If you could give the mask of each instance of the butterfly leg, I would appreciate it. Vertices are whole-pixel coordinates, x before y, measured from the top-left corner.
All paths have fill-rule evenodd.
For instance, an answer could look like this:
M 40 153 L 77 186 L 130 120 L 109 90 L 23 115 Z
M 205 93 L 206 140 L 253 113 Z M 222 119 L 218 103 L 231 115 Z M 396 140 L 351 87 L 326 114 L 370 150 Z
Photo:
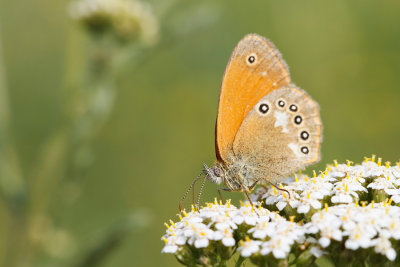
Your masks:
M 248 188 L 250 192 L 257 184 L 261 179 L 256 180 L 251 186 L 250 184 L 250 187 Z
M 258 184 L 260 180 L 262 180 L 261 178 L 257 180 L 251 185 L 250 184 L 249 191 L 252 191 L 254 187 Z M 260 185 L 267 191 L 269 189 L 263 184 Z M 259 196 L 258 196 L 259 198 L 261 197 Z
M 220 187 L 221 188 L 217 188 L 220 199 L 220 201 L 221 199 L 224 204 L 225 201 L 223 197 L 222 198 L 221 190 L 228 192 L 232 192 L 233 190 L 228 188 L 224 188 Z
M 250 203 L 253 209 L 256 213 L 258 215 L 259 215 L 252 200 L 250 198 L 248 193 L 250 189 L 243 185 L 242 188 L 242 190 L 246 196 L 247 199 Z M 227 188 L 218 188 L 218 193 L 220 197 L 220 199 L 224 202 L 221 192 L 221 190 L 229 192 L 236 191 L 238 190 L 234 190 Z M 257 182 L 256 182 L 250 187 L 254 187 Z
M 250 198 L 248 192 L 249 192 L 249 188 L 248 188 L 244 185 L 242 185 L 242 189 L 245 194 L 247 199 L 250 203 L 253 209 L 258 216 L 259 216 L 259 215 L 256 208 L 255 207 L 255 206 L 253 202 Z M 254 185 L 253 186 L 254 188 Z
M 277 189 L 277 190 L 286 192 L 288 195 L 289 200 L 291 198 L 290 193 L 289 191 L 283 188 L 278 187 L 278 186 L 271 182 L 265 179 L 263 180 L 265 181 Z M 263 186 L 267 191 L 268 189 L 264 184 Z

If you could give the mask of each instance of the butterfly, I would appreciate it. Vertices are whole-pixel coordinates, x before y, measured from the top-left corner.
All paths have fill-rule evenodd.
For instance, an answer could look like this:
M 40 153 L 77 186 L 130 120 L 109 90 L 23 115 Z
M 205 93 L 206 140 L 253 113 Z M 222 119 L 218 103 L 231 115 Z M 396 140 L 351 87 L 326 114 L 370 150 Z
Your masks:
M 292 83 L 287 66 L 280 53 L 270 41 L 263 37 L 256 34 L 247 34 L 236 46 L 229 60 L 224 73 L 220 92 L 215 134 L 216 163 L 210 167 L 204 164 L 204 170 L 195 180 L 186 193 L 183 200 L 203 173 L 205 177 L 200 193 L 207 179 L 215 183 L 226 185 L 222 190 L 244 192 L 249 200 L 248 194 L 257 184 L 274 183 L 293 173 L 319 161 L 322 138 L 322 124 L 319 112 L 319 105 L 306 92 Z

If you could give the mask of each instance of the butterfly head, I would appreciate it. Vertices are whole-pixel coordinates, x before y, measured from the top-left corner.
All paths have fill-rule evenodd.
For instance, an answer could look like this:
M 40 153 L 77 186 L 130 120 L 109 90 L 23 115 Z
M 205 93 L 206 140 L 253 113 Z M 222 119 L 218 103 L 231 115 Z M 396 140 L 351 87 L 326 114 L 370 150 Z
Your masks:
M 205 164 L 203 164 L 204 168 L 204 171 L 207 178 L 208 179 L 212 182 L 217 184 L 221 184 L 224 180 L 224 171 L 222 167 L 217 164 L 215 166 L 211 167 L 209 167 Z

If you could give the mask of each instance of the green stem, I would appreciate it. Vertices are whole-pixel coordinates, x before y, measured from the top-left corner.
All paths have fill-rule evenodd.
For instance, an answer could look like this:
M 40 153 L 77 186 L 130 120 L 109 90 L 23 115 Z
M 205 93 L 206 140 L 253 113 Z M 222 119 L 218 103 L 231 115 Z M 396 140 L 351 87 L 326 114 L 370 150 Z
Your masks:
M 23 205 L 25 193 L 25 186 L 19 166 L 19 160 L 14 145 L 14 143 L 11 132 L 11 124 L 8 92 L 6 82 L 5 66 L 2 51 L 1 30 L 0 32 L 0 180 L 1 192 L 12 211 L 20 212 Z
M 112 78 L 112 69 L 110 65 L 112 55 L 100 44 L 94 42 L 94 50 L 100 54 L 91 54 L 87 63 L 80 60 L 82 56 L 76 53 L 76 47 L 79 37 L 75 31 L 70 37 L 70 41 L 67 50 L 68 57 L 66 71 L 66 85 L 67 109 L 65 119 L 58 130 L 47 140 L 40 155 L 34 169 L 31 173 L 32 186 L 30 195 L 26 226 L 26 232 L 33 228 L 42 217 L 52 222 L 50 212 L 54 192 L 60 192 L 57 188 L 63 179 L 79 176 L 82 170 L 75 163 L 78 150 L 86 147 L 95 134 L 101 127 L 107 117 L 109 110 L 105 112 L 96 105 L 102 101 L 100 94 L 105 90 L 113 89 L 109 82 Z M 27 235 L 26 248 L 20 263 L 28 266 L 34 262 L 39 245 Z M 82 71 L 82 66 L 88 68 Z M 80 75 L 85 72 L 86 77 Z
M 6 246 L 1 246 L 0 259 L 4 260 L 4 266 L 12 266 L 12 259 L 18 258 L 21 254 L 19 248 L 22 240 L 24 240 L 25 232 L 19 228 L 24 226 L 24 213 L 26 200 L 25 198 L 26 186 L 21 172 L 18 158 L 11 132 L 11 119 L 7 86 L 6 81 L 5 67 L 2 48 L 1 29 L 0 30 L 0 191 L 6 206 L 9 217 L 9 223 L 7 227 Z
M 30 237 L 29 233 L 35 226 L 40 218 L 48 219 L 48 213 L 50 204 L 54 193 L 59 181 L 63 175 L 65 168 L 65 162 L 67 155 L 70 142 L 70 136 L 71 130 L 65 126 L 66 122 L 62 121 L 60 129 L 56 130 L 45 142 L 38 156 L 38 159 L 32 170 L 29 172 L 31 177 L 29 179 L 32 183 L 29 194 L 29 199 L 27 203 L 26 220 L 25 225 L 20 232 L 25 232 L 25 240 L 20 242 L 24 243 L 24 248 L 20 249 L 23 256 L 18 259 L 20 266 L 31 266 L 35 259 L 36 252 L 39 248 L 39 244 Z M 83 57 L 75 52 L 80 49 L 77 49 L 76 45 L 82 43 L 76 30 L 71 29 L 67 39 L 67 58 L 65 83 L 68 87 L 72 85 L 77 86 L 82 82 L 81 74 L 84 61 Z
M 235 267 L 239 267 L 243 264 L 242 263 L 247 259 L 241 256 L 240 255 L 235 264 Z

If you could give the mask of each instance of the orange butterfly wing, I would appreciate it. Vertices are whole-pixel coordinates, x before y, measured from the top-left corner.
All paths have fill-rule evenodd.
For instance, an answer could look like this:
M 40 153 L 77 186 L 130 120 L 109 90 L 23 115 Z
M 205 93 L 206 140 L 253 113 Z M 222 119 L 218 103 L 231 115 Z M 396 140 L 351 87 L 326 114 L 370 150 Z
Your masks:
M 249 34 L 242 39 L 235 48 L 226 67 L 220 92 L 218 111 L 216 126 L 216 149 L 217 159 L 224 162 L 229 162 L 233 151 L 233 143 L 237 132 L 242 122 L 247 114 L 258 101 L 271 91 L 290 84 L 290 78 L 288 68 L 281 56 L 279 52 L 271 42 L 265 38 L 255 34 Z

